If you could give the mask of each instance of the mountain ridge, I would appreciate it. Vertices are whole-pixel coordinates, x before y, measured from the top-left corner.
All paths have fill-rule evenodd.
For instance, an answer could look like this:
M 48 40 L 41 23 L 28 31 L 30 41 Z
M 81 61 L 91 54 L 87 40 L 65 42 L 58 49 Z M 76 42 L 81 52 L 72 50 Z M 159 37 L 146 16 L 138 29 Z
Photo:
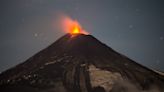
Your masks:
M 164 84 L 164 77 L 153 71 L 139 64 L 125 56 L 115 51 L 111 48 L 101 42 L 91 35 L 77 34 L 66 34 L 49 46 L 36 54 L 24 62 L 18 65 L 17 66 L 6 71 L 1 74 L 0 75 L 0 90 L 3 89 L 1 86 L 7 85 L 6 87 L 15 85 L 29 87 L 36 88 L 39 90 L 47 90 L 52 89 L 59 92 L 91 92 L 96 89 L 94 88 L 101 87 L 97 90 L 101 89 L 105 92 L 111 91 L 118 92 L 111 90 L 115 88 L 116 81 L 120 80 L 121 81 L 128 81 L 127 85 L 131 83 L 139 90 L 149 90 L 153 85 L 157 86 L 161 90 L 163 90 Z M 105 84 L 100 83 L 105 81 Z M 127 90 L 122 92 L 128 92 Z

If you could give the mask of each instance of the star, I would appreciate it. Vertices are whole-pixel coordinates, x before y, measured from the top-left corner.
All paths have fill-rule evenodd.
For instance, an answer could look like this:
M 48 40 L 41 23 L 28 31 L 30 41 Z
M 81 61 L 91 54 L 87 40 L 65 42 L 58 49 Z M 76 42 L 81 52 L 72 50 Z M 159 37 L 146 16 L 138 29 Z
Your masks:
M 129 28 L 132 29 L 133 27 L 133 25 L 129 25 Z
M 38 37 L 38 34 L 36 33 L 33 35 L 36 37 Z
M 22 18 L 22 22 L 26 21 L 24 20 L 26 19 Z
M 137 8 L 136 11 L 137 12 L 139 12 L 141 10 Z
M 160 40 L 164 40 L 164 36 L 163 38 L 161 35 Z

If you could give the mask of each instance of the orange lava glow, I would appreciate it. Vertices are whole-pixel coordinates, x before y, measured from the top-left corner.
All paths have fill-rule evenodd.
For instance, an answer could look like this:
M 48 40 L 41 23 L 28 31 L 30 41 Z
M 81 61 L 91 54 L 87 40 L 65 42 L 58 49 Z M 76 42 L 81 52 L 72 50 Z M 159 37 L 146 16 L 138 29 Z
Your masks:
M 72 30 L 72 32 L 70 33 L 76 34 L 80 33 L 80 28 L 77 26 L 75 26 Z
M 64 26 L 64 30 L 66 33 L 75 34 L 88 34 L 88 32 L 87 32 L 83 29 L 82 28 L 79 22 L 68 17 L 64 17 L 63 20 L 63 26 L 64 24 L 63 28 Z

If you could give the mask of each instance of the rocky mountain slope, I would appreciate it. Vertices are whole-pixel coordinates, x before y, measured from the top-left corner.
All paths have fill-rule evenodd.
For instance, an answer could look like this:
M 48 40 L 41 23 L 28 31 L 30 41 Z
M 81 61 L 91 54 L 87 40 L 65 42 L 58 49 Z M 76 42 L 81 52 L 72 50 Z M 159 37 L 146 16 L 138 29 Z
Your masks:
M 161 75 L 141 65 L 130 59 L 125 56 L 118 53 L 111 48 L 104 44 L 99 41 L 91 35 L 77 34 L 71 35 L 73 34 L 66 34 L 51 45 L 33 56 L 26 61 L 0 74 L 0 92 L 164 92 L 164 76 Z

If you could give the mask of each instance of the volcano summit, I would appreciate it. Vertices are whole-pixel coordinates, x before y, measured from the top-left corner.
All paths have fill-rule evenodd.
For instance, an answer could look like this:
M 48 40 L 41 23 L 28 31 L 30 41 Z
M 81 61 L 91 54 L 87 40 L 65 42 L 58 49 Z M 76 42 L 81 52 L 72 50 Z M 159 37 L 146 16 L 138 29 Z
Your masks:
M 164 76 L 157 73 L 152 70 L 145 67 L 128 58 L 125 56 L 118 53 L 111 48 L 106 45 L 102 43 L 91 35 L 77 34 L 66 34 L 51 45 L 33 56 L 26 61 L 0 74 L 0 92 L 150 92 L 164 92 Z

